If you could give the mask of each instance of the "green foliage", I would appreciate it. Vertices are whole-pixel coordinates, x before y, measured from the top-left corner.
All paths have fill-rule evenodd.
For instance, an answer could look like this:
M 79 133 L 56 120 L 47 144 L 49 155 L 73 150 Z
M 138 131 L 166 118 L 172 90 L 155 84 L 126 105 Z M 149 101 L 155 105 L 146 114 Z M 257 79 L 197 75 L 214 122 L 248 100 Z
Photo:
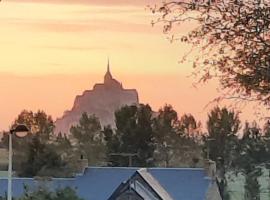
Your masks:
M 258 199 L 261 189 L 259 179 L 262 174 L 262 167 L 268 167 L 270 152 L 270 126 L 267 121 L 262 131 L 256 123 L 250 124 L 246 123 L 241 137 L 239 136 L 240 128 L 239 114 L 226 108 L 214 108 L 208 115 L 207 127 L 208 135 L 202 135 L 200 123 L 190 114 L 185 114 L 178 118 L 178 114 L 170 105 L 166 105 L 157 112 L 153 112 L 150 106 L 141 104 L 137 106 L 125 106 L 115 113 L 116 127 L 106 126 L 102 129 L 98 119 L 94 116 L 83 114 L 78 124 L 70 129 L 71 133 L 71 141 L 65 134 L 53 135 L 53 124 L 48 116 L 42 112 L 38 115 L 31 112 L 23 112 L 18 118 L 20 122 L 32 123 L 39 124 L 33 129 L 38 131 L 23 138 L 14 138 L 15 160 L 19 154 L 24 156 L 18 163 L 20 167 L 15 170 L 22 176 L 45 176 L 62 177 L 71 176 L 78 168 L 78 160 L 81 155 L 89 160 L 91 165 L 101 165 L 118 166 L 129 166 L 129 159 L 126 154 L 137 154 L 132 159 L 132 166 L 149 167 L 153 166 L 164 167 L 195 167 L 202 166 L 202 152 L 206 157 L 209 151 L 209 158 L 216 161 L 221 190 L 223 198 L 228 200 L 230 196 L 227 187 L 226 173 L 240 173 L 245 176 L 245 195 L 247 200 Z M 53 191 L 45 193 L 37 193 L 38 198 L 54 198 Z M 3 139 L 3 145 L 8 142 L 7 133 Z M 68 192 L 62 194 L 59 199 L 69 197 L 62 196 Z M 28 192 L 29 197 L 33 194 Z M 203 152 L 201 147 L 203 143 Z
M 118 156 L 112 156 L 112 154 L 119 152 L 120 152 L 120 141 L 121 139 L 118 134 L 117 136 L 112 129 L 111 126 L 105 126 L 103 132 L 105 137 L 104 138 L 106 142 L 106 149 L 107 165 L 112 166 L 121 166 L 127 163 L 126 162 L 124 159 Z
M 207 128 L 208 134 L 205 139 L 205 153 L 209 152 L 209 158 L 214 161 L 219 162 L 223 165 L 229 164 L 228 159 L 229 161 L 231 155 L 230 153 L 235 147 L 235 141 L 237 141 L 237 135 L 240 128 L 240 124 L 239 115 L 233 111 L 229 111 L 227 108 L 223 108 L 215 107 L 208 116 L 207 124 Z
M 178 120 L 177 113 L 170 105 L 164 105 L 155 116 L 149 105 L 144 105 L 142 104 L 138 106 L 126 106 L 121 109 L 115 114 L 116 122 L 116 128 L 115 132 L 109 127 L 105 127 L 104 130 L 105 139 L 107 142 L 107 157 L 110 166 L 128 166 L 128 157 L 122 154 L 138 154 L 137 156 L 132 158 L 133 162 L 133 166 L 160 166 L 164 167 L 191 166 L 196 166 L 200 159 L 200 148 L 194 137 L 189 136 L 198 131 L 199 126 L 194 118 L 190 115 L 186 115 L 190 118 L 190 125 L 188 120 L 185 120 L 185 123 Z M 189 127 L 186 129 L 182 127 Z
M 139 154 L 135 157 L 133 157 L 133 166 L 142 166 L 146 167 L 149 166 L 153 166 L 153 161 L 154 145 L 153 140 L 154 138 L 152 126 L 152 111 L 150 106 L 141 104 L 138 107 L 134 105 L 132 106 L 125 106 L 115 113 L 116 127 L 116 131 L 114 135 L 107 127 L 104 133 L 107 140 L 107 147 L 112 148 L 106 152 L 121 153 L 128 153 Z M 117 155 L 107 155 L 109 160 L 110 161 L 115 160 L 111 165 L 118 166 L 128 166 L 128 158 L 123 156 Z
M 165 162 L 165 166 L 168 167 L 170 166 L 174 156 L 176 156 L 175 152 L 176 150 L 176 146 L 179 141 L 180 136 L 178 134 L 177 136 L 178 118 L 177 113 L 171 106 L 167 105 L 166 105 L 161 109 L 159 111 L 157 117 L 154 118 L 153 121 L 154 136 L 155 142 L 155 160 L 157 165 L 161 165 L 159 163 Z
M 80 158 L 81 155 L 86 158 L 87 158 L 90 165 L 104 165 L 105 153 L 105 148 L 104 141 L 103 143 L 104 138 L 100 122 L 99 122 L 98 118 L 93 115 L 87 115 L 87 113 L 83 113 L 79 121 L 79 124 L 71 127 L 70 132 L 73 138 L 75 143 L 74 146 L 74 150 L 77 154 L 77 158 Z
M 30 130 L 27 136 L 23 138 L 19 138 L 15 135 L 13 135 L 13 148 L 15 151 L 15 155 L 16 157 L 16 153 L 22 153 L 24 148 L 27 144 L 31 140 L 34 135 L 39 135 L 40 139 L 42 139 L 44 143 L 47 143 L 51 138 L 53 134 L 54 124 L 52 119 L 50 115 L 49 117 L 44 111 L 38 111 L 35 113 L 31 111 L 23 110 L 18 116 L 12 126 L 13 128 L 17 125 L 19 124 L 23 124 L 27 126 Z M 9 132 L 5 132 L 3 136 L 2 141 L 3 145 L 7 148 L 8 148 L 8 136 Z
M 66 176 L 70 176 L 70 168 L 68 171 L 68 164 L 63 159 L 60 155 L 63 151 L 69 151 L 63 148 L 69 147 L 67 145 L 60 147 L 60 142 L 62 146 L 65 140 L 66 144 L 70 143 L 66 137 L 62 142 L 59 137 L 58 140 L 54 141 L 54 136 L 53 132 L 54 128 L 54 124 L 52 118 L 43 111 L 37 111 L 36 113 L 29 111 L 24 110 L 20 113 L 12 126 L 14 127 L 18 124 L 24 124 L 31 130 L 25 138 L 20 138 L 13 134 L 13 150 L 14 154 L 13 156 L 14 170 L 16 170 L 20 176 L 25 176 L 29 177 L 36 176 L 55 176 L 59 177 Z M 8 148 L 8 134 L 10 133 L 5 133 L 2 141 L 5 147 Z
M 22 166 L 20 171 L 18 171 L 19 175 L 24 177 L 45 176 L 49 176 L 58 177 L 68 175 L 63 173 L 63 169 L 65 168 L 66 164 L 61 158 L 60 155 L 55 152 L 52 145 L 42 143 L 42 141 L 39 137 L 38 135 L 37 135 L 33 137 L 32 141 L 28 144 L 27 149 L 27 153 L 25 159 L 26 160 L 21 163 L 21 167 Z
M 234 153 L 234 156 L 230 158 L 231 165 L 230 172 L 234 172 L 236 176 L 239 173 L 245 177 L 244 192 L 245 190 L 245 199 L 248 200 L 256 199 L 260 199 L 260 194 L 266 192 L 261 189 L 260 180 L 264 170 L 268 168 L 267 164 L 269 159 L 270 154 L 269 149 L 269 141 L 265 138 L 268 128 L 265 127 L 263 132 L 255 122 L 251 124 L 246 122 L 243 131 L 242 137 L 237 139 L 236 144 L 233 149 L 229 150 Z
M 160 109 L 156 116 L 153 120 L 153 124 L 155 144 L 155 164 L 158 166 L 165 166 L 161 164 L 164 163 L 166 167 L 172 166 L 170 167 L 187 167 L 196 166 L 200 159 L 201 150 L 198 143 L 196 141 L 195 134 L 199 135 L 199 126 L 194 117 L 186 114 L 182 116 L 180 120 L 178 119 L 177 112 L 170 105 L 166 105 L 161 109 Z
M 250 123 L 246 123 L 243 132 L 243 137 L 239 141 L 237 163 L 237 170 L 241 172 L 245 177 L 245 199 L 250 200 L 254 200 L 252 199 L 259 200 L 260 198 L 260 189 L 259 178 L 262 174 L 262 170 L 263 164 L 267 161 L 269 154 L 267 157 L 267 151 L 261 130 L 255 122 L 250 127 Z
M 180 118 L 179 122 L 179 126 L 181 133 L 185 133 L 183 134 L 189 137 L 195 137 L 195 138 L 201 135 L 201 126 L 200 122 L 197 122 L 193 115 L 189 114 L 185 114 Z
M 44 188 L 39 188 L 38 190 L 34 191 L 33 192 L 28 190 L 26 186 L 25 188 L 25 191 L 23 196 L 18 199 L 19 200 L 84 200 L 77 196 L 76 192 L 74 189 L 67 187 L 68 188 L 58 189 L 55 191 L 50 191 Z
M 238 114 L 233 111 L 229 111 L 227 108 L 223 108 L 215 107 L 208 116 L 207 126 L 208 134 L 204 139 L 205 143 L 204 149 L 206 157 L 216 162 L 217 164 L 217 169 L 220 175 L 221 180 L 220 185 L 221 195 L 224 196 L 225 189 L 226 183 L 226 176 L 225 178 L 226 171 L 230 170 L 232 162 L 235 158 L 235 150 L 237 146 L 237 142 L 238 140 L 237 135 L 240 128 L 240 122 Z
M 13 125 L 13 127 L 17 125 L 18 124 L 25 124 L 30 130 L 30 134 L 37 135 L 39 135 L 43 142 L 48 142 L 53 133 L 54 127 L 54 123 L 52 117 L 48 115 L 43 111 L 38 110 L 36 113 L 35 113 L 31 111 L 23 110 L 18 116 Z

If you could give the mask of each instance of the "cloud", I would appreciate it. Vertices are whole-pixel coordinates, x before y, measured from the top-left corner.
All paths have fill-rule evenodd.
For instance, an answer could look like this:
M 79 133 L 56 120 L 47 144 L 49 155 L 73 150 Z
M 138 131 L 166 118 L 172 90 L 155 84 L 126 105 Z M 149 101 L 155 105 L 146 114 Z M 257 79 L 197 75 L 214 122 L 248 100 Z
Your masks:
M 106 50 L 106 48 L 105 47 L 97 46 L 81 46 L 69 45 L 63 46 L 65 45 L 60 46 L 59 44 L 59 46 L 55 45 L 47 45 L 42 46 L 35 46 L 38 48 L 48 49 L 65 50 L 82 51 L 91 51 L 102 50 Z M 49 63 L 47 64 L 54 65 L 55 65 L 55 63 Z
M 57 5 L 45 4 L 28 4 L 22 7 L 19 3 L 15 8 L 10 6 L 9 9 L 19 14 L 15 16 L 10 14 L 6 8 L 6 13 L 0 13 L 0 23 L 4 26 L 18 29 L 29 32 L 34 31 L 43 32 L 66 33 L 85 33 L 101 31 L 102 32 L 112 32 L 153 33 L 153 28 L 152 30 L 150 12 L 140 7 L 128 6 L 97 6 L 65 5 L 61 4 Z M 19 2 L 26 1 L 27 0 L 22 0 Z M 58 2 L 62 0 L 54 0 Z
M 64 4 L 80 4 L 99 5 L 106 5 L 110 6 L 117 5 L 129 5 L 144 6 L 162 2 L 162 0 L 10 0 L 10 2 L 30 3 L 41 3 Z
M 72 21 L 60 20 L 62 21 L 56 20 L 38 20 L 40 21 L 32 20 L 15 20 L 9 21 L 10 26 L 12 24 L 17 27 L 21 27 L 21 29 L 31 30 L 45 32 L 65 33 L 69 33 L 92 32 L 96 32 L 100 31 L 105 32 L 125 32 L 148 33 L 153 33 L 152 27 L 149 21 L 149 24 L 139 23 L 129 23 L 124 21 L 116 20 L 106 20 L 97 19 L 93 20 L 78 20 Z

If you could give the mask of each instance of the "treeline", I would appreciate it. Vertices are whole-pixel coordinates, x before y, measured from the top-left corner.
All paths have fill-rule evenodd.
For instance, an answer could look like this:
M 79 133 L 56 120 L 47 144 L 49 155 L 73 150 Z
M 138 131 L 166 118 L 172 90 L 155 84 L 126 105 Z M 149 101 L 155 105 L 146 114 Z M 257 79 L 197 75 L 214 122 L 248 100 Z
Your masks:
M 41 176 L 68 177 L 73 175 L 81 170 L 81 162 L 87 159 L 90 166 L 123 166 L 146 167 L 203 167 L 204 159 L 210 159 L 216 162 L 217 166 L 219 187 L 223 197 L 228 199 L 230 193 L 228 185 L 232 176 L 236 177 L 240 174 L 245 177 L 245 199 L 259 199 L 261 187 L 259 179 L 266 169 L 269 174 L 270 147 L 270 123 L 266 122 L 263 128 L 258 127 L 257 122 L 241 124 L 238 113 L 232 110 L 217 107 L 209 112 L 205 131 L 203 131 L 202 126 L 191 114 L 185 114 L 179 117 L 171 105 L 166 105 L 157 112 L 153 111 L 149 105 L 140 104 L 139 106 L 126 106 L 115 112 L 115 127 L 108 126 L 102 127 L 97 117 L 83 113 L 78 124 L 71 127 L 69 135 L 62 133 L 54 134 L 54 124 L 52 118 L 42 111 L 35 113 L 28 111 L 21 112 L 15 121 L 14 125 L 24 123 L 32 130 L 25 138 L 14 138 L 13 142 L 14 150 L 14 167 L 18 175 L 26 177 Z M 2 140 L 2 145 L 8 148 L 8 133 L 4 133 Z

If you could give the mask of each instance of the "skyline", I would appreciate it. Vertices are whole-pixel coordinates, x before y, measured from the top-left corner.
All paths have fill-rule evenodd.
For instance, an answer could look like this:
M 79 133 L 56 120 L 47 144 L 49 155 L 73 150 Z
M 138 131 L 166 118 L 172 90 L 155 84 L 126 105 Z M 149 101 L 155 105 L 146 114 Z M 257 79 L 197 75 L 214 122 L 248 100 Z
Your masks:
M 110 56 L 112 73 L 116 79 L 122 82 L 125 88 L 134 88 L 138 90 L 141 103 L 149 103 L 155 111 L 166 104 L 171 104 L 178 112 L 180 116 L 184 113 L 192 113 L 198 120 L 205 121 L 208 109 L 203 109 L 210 101 L 218 95 L 215 82 L 211 82 L 197 89 L 193 86 L 194 78 L 189 76 L 192 72 L 192 62 L 179 63 L 180 58 L 188 52 L 189 47 L 177 42 L 171 43 L 162 32 L 162 27 L 158 25 L 151 27 L 151 21 L 155 18 L 145 6 L 161 1 L 157 0 L 126 1 L 122 0 L 105 1 L 91 1 L 81 0 L 76 2 L 72 1 L 50 0 L 42 1 L 20 0 L 14 1 L 0 3 L 0 29 L 2 36 L 0 40 L 1 63 L 0 72 L 0 78 L 2 98 L 0 104 L 0 130 L 6 130 L 18 114 L 24 109 L 35 111 L 39 109 L 43 110 L 55 119 L 61 116 L 65 110 L 70 109 L 76 96 L 81 94 L 84 90 L 91 89 L 94 84 L 101 81 L 106 70 L 107 56 Z M 242 118 L 251 121 L 255 118 L 249 107 Z M 191 26 L 187 25 L 180 28 L 180 32 L 184 34 Z

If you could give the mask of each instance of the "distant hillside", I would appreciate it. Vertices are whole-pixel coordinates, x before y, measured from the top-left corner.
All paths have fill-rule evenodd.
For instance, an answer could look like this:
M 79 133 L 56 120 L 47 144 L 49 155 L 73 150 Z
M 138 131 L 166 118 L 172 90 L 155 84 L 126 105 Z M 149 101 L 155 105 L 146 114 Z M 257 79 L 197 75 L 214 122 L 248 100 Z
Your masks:
M 56 133 L 62 132 L 63 133 L 68 133 L 71 126 L 78 122 L 83 112 L 87 112 L 89 114 L 95 114 L 100 120 L 102 125 L 110 125 L 114 126 L 114 112 L 125 105 L 139 104 L 139 99 L 137 91 L 134 89 L 124 89 L 121 83 L 120 83 L 112 77 L 110 71 L 109 62 L 108 64 L 107 71 L 104 77 L 104 83 L 96 84 L 92 90 L 88 90 L 84 91 L 82 95 L 76 97 L 73 107 L 70 111 L 66 111 L 63 116 L 55 121 L 56 129 Z

